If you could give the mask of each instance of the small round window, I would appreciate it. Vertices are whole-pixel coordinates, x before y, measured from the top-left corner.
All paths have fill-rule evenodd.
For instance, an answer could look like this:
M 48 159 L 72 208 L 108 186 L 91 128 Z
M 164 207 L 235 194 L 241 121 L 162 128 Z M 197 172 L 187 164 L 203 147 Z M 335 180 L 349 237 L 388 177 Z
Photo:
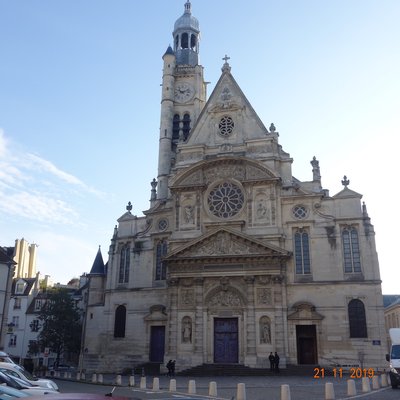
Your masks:
M 164 231 L 168 226 L 168 221 L 165 219 L 161 219 L 158 223 L 158 227 L 160 231 Z
M 232 133 L 234 128 L 234 124 L 233 119 L 229 116 L 226 116 L 222 117 L 219 123 L 219 132 L 221 136 L 226 137 L 230 136 Z
M 298 205 L 294 207 L 292 211 L 293 217 L 297 219 L 304 219 L 307 217 L 308 213 L 308 212 L 307 208 L 301 205 Z

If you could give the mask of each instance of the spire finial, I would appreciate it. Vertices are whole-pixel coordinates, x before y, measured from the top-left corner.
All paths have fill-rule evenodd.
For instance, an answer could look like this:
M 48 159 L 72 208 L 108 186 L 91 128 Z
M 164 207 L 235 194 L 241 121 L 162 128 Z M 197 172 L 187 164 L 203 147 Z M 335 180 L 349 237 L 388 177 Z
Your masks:
M 133 207 L 130 201 L 129 200 L 127 207 L 126 205 L 126 209 L 128 212 L 132 212 L 131 211 Z
M 189 0 L 187 0 L 187 2 L 185 4 L 185 13 L 189 13 L 190 15 L 191 11 L 191 4 Z
M 346 175 L 343 177 L 343 180 L 341 182 L 343 186 L 345 186 L 346 189 L 347 187 L 350 183 L 350 182 Z

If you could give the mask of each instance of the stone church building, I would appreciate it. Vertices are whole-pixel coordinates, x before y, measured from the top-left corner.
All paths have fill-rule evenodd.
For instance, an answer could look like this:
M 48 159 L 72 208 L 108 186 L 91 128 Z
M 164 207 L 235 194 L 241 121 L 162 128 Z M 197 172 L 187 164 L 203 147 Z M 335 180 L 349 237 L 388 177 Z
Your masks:
M 162 92 L 159 143 L 158 176 L 151 184 L 150 208 L 140 217 L 133 215 L 130 203 L 114 229 L 106 265 L 99 250 L 91 271 L 81 366 L 88 371 L 116 371 L 150 362 L 165 364 L 170 359 L 176 359 L 177 371 L 204 364 L 237 364 L 252 367 L 267 367 L 269 352 L 279 352 L 282 369 L 288 365 L 359 366 L 376 368 L 385 365 L 386 340 L 380 275 L 375 243 L 375 233 L 361 195 L 350 188 L 347 177 L 342 179 L 343 189 L 334 195 L 322 187 L 319 162 L 311 153 L 310 181 L 300 181 L 292 175 L 292 158 L 279 144 L 279 136 L 274 124 L 264 125 L 232 75 L 226 56 L 221 75 L 211 94 L 207 96 L 207 86 L 199 60 L 199 22 L 191 13 L 191 2 L 184 3 L 184 13 L 175 23 L 173 32 L 174 44 L 163 55 Z

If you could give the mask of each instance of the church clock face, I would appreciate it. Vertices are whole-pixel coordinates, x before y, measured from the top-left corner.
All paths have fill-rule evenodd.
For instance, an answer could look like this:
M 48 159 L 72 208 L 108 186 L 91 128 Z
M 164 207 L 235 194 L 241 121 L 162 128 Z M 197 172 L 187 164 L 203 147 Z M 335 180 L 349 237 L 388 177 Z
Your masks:
M 194 94 L 194 89 L 189 83 L 185 82 L 177 83 L 174 93 L 176 101 L 182 103 L 186 102 L 192 99 Z

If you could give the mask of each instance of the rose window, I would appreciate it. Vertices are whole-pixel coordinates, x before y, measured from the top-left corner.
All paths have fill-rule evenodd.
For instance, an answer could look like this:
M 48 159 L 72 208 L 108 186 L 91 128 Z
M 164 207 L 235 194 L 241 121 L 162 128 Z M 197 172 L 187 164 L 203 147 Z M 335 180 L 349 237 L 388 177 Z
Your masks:
M 231 135 L 233 131 L 234 125 L 234 123 L 232 118 L 228 116 L 223 116 L 225 117 L 222 117 L 219 123 L 219 132 L 221 135 L 222 136 L 227 137 Z
M 242 190 L 238 186 L 233 183 L 229 182 L 223 182 L 213 188 L 210 192 L 208 196 L 208 204 L 210 212 L 214 215 L 220 218 L 229 218 L 234 216 L 242 209 L 244 201 L 244 196 Z
M 307 217 L 308 213 L 307 208 L 301 205 L 298 205 L 293 208 L 292 213 L 293 217 L 297 219 L 304 219 Z

